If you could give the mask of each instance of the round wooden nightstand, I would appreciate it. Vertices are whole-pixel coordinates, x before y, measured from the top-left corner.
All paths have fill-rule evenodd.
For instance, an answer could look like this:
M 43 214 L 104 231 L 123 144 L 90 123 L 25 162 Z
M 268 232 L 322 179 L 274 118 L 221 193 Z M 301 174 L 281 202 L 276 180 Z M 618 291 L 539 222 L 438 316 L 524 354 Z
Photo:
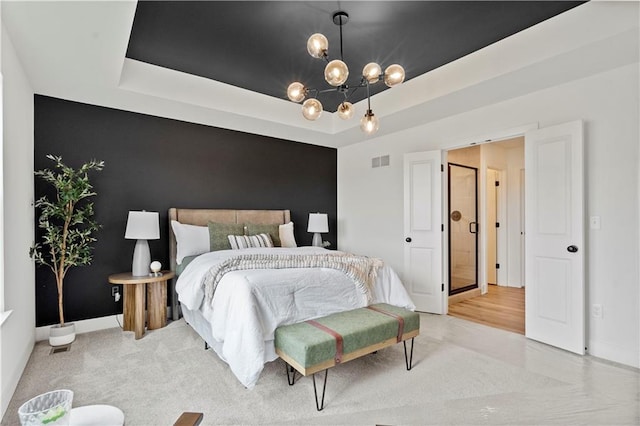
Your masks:
M 123 331 L 134 331 L 136 339 L 140 339 L 145 333 L 145 305 L 147 309 L 147 328 L 151 330 L 161 328 L 166 325 L 167 315 L 167 281 L 175 277 L 175 273 L 171 271 L 161 271 L 161 275 L 155 276 L 133 276 L 131 272 L 114 274 L 109 276 L 108 281 L 112 284 L 119 284 L 124 286 L 123 315 Z

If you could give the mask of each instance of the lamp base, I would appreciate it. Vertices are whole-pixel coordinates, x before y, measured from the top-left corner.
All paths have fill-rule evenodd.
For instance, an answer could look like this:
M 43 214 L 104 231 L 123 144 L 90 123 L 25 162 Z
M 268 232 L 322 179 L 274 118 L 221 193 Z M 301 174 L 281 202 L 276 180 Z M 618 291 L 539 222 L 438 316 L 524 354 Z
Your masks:
M 322 237 L 320 233 L 314 233 L 312 241 L 312 246 L 319 247 L 323 247 Z
M 132 276 L 148 276 L 150 271 L 150 267 L 151 259 L 149 247 L 147 240 L 138 239 L 135 246 L 132 265 Z

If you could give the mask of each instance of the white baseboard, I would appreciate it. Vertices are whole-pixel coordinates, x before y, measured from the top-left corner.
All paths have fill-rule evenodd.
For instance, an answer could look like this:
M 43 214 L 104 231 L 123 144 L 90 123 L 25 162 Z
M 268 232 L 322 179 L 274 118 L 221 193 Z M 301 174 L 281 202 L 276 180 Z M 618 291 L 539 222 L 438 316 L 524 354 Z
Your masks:
M 118 327 L 123 323 L 123 319 L 122 314 L 118 314 L 109 316 L 77 321 L 71 321 L 75 324 L 76 334 L 81 334 L 106 329 Z M 36 341 L 44 341 L 49 339 L 49 328 L 52 326 L 43 326 L 41 327 L 36 327 Z M 167 316 L 168 320 L 171 320 L 171 307 L 167 307 Z
M 77 321 L 73 321 L 76 329 L 76 334 L 81 334 L 110 328 L 119 327 L 115 314 L 110 316 L 90 319 Z M 49 328 L 52 326 L 45 326 L 41 327 L 36 327 L 36 341 L 41 341 L 48 340 L 49 336 Z M 120 314 L 120 323 L 122 323 L 122 319 Z
M 640 368 L 640 354 L 636 351 L 629 351 L 628 349 L 620 348 L 615 348 L 608 345 L 601 344 L 592 341 L 589 345 L 588 353 L 593 356 L 628 366 Z

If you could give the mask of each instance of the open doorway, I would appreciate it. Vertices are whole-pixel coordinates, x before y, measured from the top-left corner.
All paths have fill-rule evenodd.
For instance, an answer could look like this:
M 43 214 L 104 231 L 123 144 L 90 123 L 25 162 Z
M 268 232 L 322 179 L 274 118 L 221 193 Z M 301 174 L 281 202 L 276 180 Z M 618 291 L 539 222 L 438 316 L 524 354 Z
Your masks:
M 450 291 L 448 311 L 450 315 L 524 334 L 525 309 L 524 302 L 524 183 L 524 136 L 447 151 L 447 163 L 478 169 L 477 194 L 478 213 L 475 226 L 468 231 L 476 231 L 477 247 L 477 288 L 470 287 L 460 291 Z M 449 233 L 450 269 L 453 263 L 452 256 L 456 246 L 451 234 L 456 227 L 452 223 L 454 211 L 449 203 Z M 456 193 L 456 180 L 449 179 L 449 190 Z M 450 271 L 449 280 L 455 279 L 455 275 Z

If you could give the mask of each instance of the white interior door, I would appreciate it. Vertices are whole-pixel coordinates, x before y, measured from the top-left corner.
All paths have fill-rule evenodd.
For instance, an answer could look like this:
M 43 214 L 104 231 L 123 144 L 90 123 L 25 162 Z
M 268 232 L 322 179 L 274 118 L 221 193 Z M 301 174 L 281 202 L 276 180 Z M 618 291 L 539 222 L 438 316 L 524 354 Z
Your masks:
M 584 262 L 583 149 L 583 133 L 581 120 L 565 124 L 527 132 L 525 136 L 525 201 L 526 230 L 525 251 L 526 297 L 526 337 L 583 355 L 585 348 Z
M 442 224 L 441 213 L 442 209 L 441 186 L 441 151 L 428 151 L 430 152 L 410 153 L 404 155 L 404 219 L 405 241 L 404 256 L 405 264 L 403 281 L 418 311 L 440 314 L 444 312 L 444 286 L 442 276 Z

